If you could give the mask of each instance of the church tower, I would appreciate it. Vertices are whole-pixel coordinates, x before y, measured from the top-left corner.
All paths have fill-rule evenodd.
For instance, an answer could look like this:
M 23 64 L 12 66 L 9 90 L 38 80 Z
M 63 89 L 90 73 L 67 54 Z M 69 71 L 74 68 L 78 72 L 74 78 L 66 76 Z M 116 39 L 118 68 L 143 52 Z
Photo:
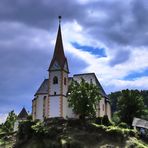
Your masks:
M 48 117 L 66 117 L 67 115 L 67 110 L 66 112 L 67 104 L 67 98 L 66 98 L 68 87 L 68 75 L 69 71 L 68 67 L 68 63 L 64 53 L 63 43 L 62 41 L 61 26 L 60 21 L 61 23 L 61 17 L 59 17 L 59 25 L 57 37 L 56 41 L 55 46 L 53 57 L 50 64 L 48 71 L 49 71 L 49 80 L 48 101 Z

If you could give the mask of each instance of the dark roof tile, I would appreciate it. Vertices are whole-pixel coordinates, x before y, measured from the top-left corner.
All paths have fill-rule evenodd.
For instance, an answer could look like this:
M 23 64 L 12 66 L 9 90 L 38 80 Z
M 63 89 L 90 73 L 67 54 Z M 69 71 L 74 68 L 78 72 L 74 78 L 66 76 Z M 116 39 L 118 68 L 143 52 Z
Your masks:
M 28 114 L 25 108 L 23 108 L 19 114 L 17 118 L 19 119 L 23 119 L 26 118 L 27 120 Z

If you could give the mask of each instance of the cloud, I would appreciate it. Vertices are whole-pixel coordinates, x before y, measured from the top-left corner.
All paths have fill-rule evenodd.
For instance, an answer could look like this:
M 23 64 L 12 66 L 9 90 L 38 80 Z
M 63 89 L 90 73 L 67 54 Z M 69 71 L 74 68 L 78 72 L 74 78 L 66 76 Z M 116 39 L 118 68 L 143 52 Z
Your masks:
M 48 77 L 48 73 L 47 70 L 52 57 L 55 41 L 56 35 L 55 31 L 54 35 L 45 30 L 33 28 L 20 23 L 13 22 L 8 24 L 3 22 L 4 23 L 0 23 L 0 32 L 2 33 L 0 36 L 0 68 L 1 66 L 0 79 L 1 83 L 0 88 L 1 91 L 0 96 L 0 112 L 8 112 L 14 109 L 18 112 L 23 106 L 31 110 L 31 102 L 34 96 L 35 92 L 38 88 L 43 80 L 43 79 Z M 69 58 L 68 59 L 70 67 L 70 72 L 75 73 L 88 65 L 82 60 L 74 55 L 70 55 L 70 54 L 66 52 Z M 79 67 L 76 66 L 79 65 Z
M 5 122 L 6 119 L 8 114 L 6 114 L 0 113 L 0 124 Z
M 114 91 L 125 88 L 130 88 L 147 89 L 147 72 L 143 75 L 136 76 L 136 79 L 126 79 L 131 73 L 135 73 L 146 70 L 148 66 L 147 63 L 148 51 L 147 53 L 148 43 L 147 39 L 148 33 L 148 9 L 146 0 L 130 0 L 126 1 L 114 0 L 79 0 L 75 1 L 63 0 L 37 0 L 39 1 L 33 0 L 0 0 L 0 65 L 1 69 L 0 76 L 0 107 L 0 112 L 7 112 L 15 108 L 17 112 L 24 106 L 31 110 L 31 101 L 35 92 L 45 77 L 47 78 L 48 74 L 47 70 L 53 53 L 58 25 L 57 15 L 63 15 L 62 24 L 63 41 L 65 53 L 68 59 L 69 67 L 71 74 L 89 72 L 95 72 L 107 92 Z M 97 53 L 100 47 L 105 54 L 105 56 L 99 56 L 99 58 Z M 76 43 L 81 46 L 82 49 L 77 48 L 70 43 Z
M 81 7 L 80 6 L 76 1 L 62 0 L 61 1 L 57 0 L 52 1 L 50 0 L 38 0 L 38 2 L 35 1 L 37 0 L 21 0 L 23 1 L 18 0 L 14 0 L 13 2 L 9 0 L 2 0 L 1 3 L 0 17 L 2 21 L 14 21 L 19 22 L 36 27 L 46 28 L 47 29 L 54 28 L 55 22 L 56 21 L 57 23 L 57 16 L 60 15 L 64 16 L 65 20 L 71 20 L 77 17 L 82 15 L 83 12 Z M 66 7 L 65 9 L 65 5 L 66 3 Z
M 111 59 L 109 63 L 110 63 L 111 66 L 115 66 L 114 65 L 125 63 L 124 62 L 129 60 L 130 56 L 130 50 L 121 50 L 117 52 L 116 53 L 112 59 Z

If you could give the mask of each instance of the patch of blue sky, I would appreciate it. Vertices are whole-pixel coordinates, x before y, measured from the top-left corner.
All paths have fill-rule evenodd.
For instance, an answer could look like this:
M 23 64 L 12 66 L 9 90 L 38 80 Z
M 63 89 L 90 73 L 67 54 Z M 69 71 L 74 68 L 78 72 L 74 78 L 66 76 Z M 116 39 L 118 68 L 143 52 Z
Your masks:
M 90 53 L 95 55 L 99 57 L 107 57 L 106 52 L 105 54 L 105 49 L 103 48 L 95 48 L 91 46 L 89 46 L 81 45 L 76 42 L 73 42 L 71 43 L 74 48 L 80 49 L 84 51 L 90 52 Z
M 143 77 L 148 76 L 148 68 L 142 71 L 133 72 L 124 77 L 124 80 L 132 80 L 136 79 L 140 77 Z

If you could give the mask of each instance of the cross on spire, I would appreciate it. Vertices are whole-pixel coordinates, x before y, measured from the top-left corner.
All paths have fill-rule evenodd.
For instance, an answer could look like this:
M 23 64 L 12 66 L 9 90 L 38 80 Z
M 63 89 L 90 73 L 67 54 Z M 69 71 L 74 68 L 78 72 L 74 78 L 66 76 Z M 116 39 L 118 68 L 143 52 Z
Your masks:
M 61 22 L 62 17 L 60 16 L 58 16 L 59 20 L 59 25 Z

